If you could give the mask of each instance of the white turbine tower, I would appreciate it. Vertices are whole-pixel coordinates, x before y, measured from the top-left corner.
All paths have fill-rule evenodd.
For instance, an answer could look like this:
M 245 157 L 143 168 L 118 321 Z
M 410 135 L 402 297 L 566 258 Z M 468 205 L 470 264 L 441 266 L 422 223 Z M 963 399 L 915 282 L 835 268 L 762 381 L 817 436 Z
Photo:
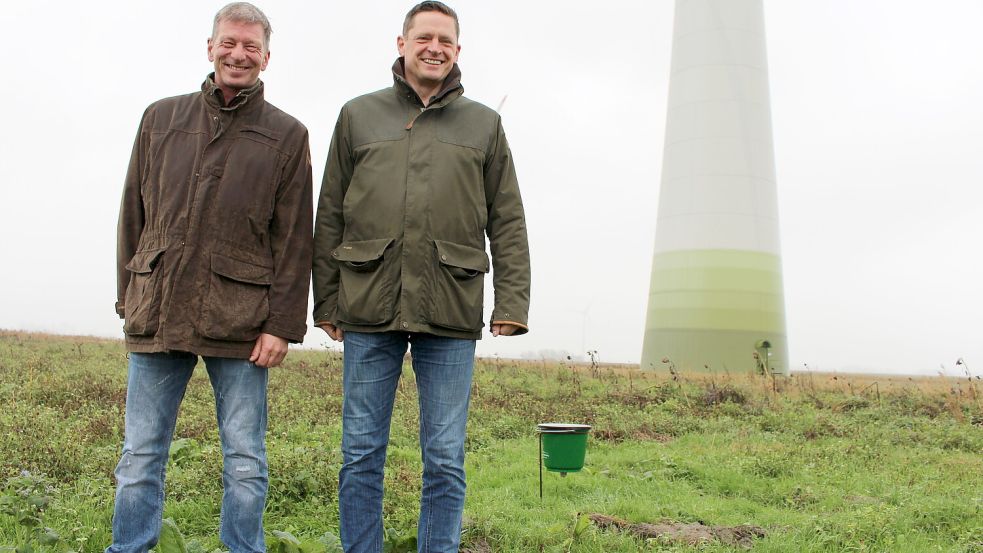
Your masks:
M 785 371 L 788 367 L 776 187 L 762 0 L 676 0 L 663 167 L 650 290 L 641 367 L 660 368 L 665 357 L 680 368 L 737 370 L 754 368 Z

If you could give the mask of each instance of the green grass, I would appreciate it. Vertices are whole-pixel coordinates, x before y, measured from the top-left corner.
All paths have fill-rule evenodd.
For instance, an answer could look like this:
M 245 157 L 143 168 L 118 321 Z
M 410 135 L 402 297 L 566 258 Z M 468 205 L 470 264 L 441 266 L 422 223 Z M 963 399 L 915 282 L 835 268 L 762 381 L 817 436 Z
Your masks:
M 685 375 L 680 380 L 624 368 L 587 369 L 556 364 L 482 360 L 476 369 L 467 447 L 468 495 L 463 544 L 475 551 L 529 552 L 734 551 L 735 547 L 710 543 L 695 546 L 640 538 L 590 527 L 573 536 L 578 513 L 602 513 L 635 522 L 701 522 L 712 526 L 756 525 L 768 534 L 754 543 L 754 551 L 926 551 L 983 552 L 983 413 L 976 381 L 936 379 L 880 379 L 798 375 L 774 382 L 746 375 Z M 5 480 L 27 470 L 54 486 L 43 522 L 62 537 L 50 550 L 100 551 L 109 543 L 113 493 L 112 473 L 119 454 L 125 401 L 126 356 L 121 342 L 0 331 L 0 479 Z M 266 531 L 286 531 L 308 542 L 337 529 L 337 472 L 340 466 L 340 357 L 334 352 L 291 351 L 284 366 L 273 371 L 270 381 L 270 425 L 268 439 L 271 481 L 266 516 Z M 181 447 L 169 465 L 165 513 L 202 552 L 221 547 L 217 533 L 222 468 L 211 389 L 202 370 L 191 380 L 175 433 Z M 386 477 L 385 524 L 405 536 L 415 531 L 420 468 L 413 372 L 406 368 L 398 393 Z M 564 477 L 544 472 L 544 499 L 539 498 L 535 423 L 553 421 L 593 424 L 585 471 Z M 0 513 L 0 546 L 24 543 L 31 529 Z

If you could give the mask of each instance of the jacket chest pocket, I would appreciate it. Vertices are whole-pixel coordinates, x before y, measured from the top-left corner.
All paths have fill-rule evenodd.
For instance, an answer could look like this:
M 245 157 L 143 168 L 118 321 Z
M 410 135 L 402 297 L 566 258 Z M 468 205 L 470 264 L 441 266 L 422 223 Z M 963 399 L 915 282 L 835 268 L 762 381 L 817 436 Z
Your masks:
M 457 330 L 478 331 L 484 326 L 482 314 L 483 308 L 484 276 L 489 271 L 489 261 L 486 251 L 455 243 L 439 240 L 434 240 L 437 263 L 429 322 L 433 325 Z
M 340 269 L 339 306 L 339 318 L 342 322 L 361 325 L 380 325 L 391 321 L 395 315 L 396 298 L 398 297 L 398 258 L 389 247 L 395 241 L 390 238 L 359 241 L 351 241 L 340 244 L 332 253 L 332 257 L 338 264 Z
M 282 171 L 284 156 L 277 147 L 276 134 L 259 127 L 247 126 L 240 131 L 224 150 L 218 150 L 203 161 L 203 173 L 214 185 L 214 204 L 225 211 L 239 214 L 261 223 L 267 223 L 272 214 L 275 195 Z
M 153 336 L 158 330 L 160 313 L 162 282 L 161 271 L 158 266 L 165 249 L 159 248 L 136 253 L 125 268 L 130 272 L 129 283 L 127 287 L 124 302 L 124 324 L 123 329 L 126 334 L 134 336 Z
M 272 282 L 273 268 L 232 258 L 218 253 L 211 253 L 211 273 L 209 277 L 209 287 L 204 302 L 198 330 L 202 336 L 216 340 L 245 341 L 253 340 L 259 336 L 263 324 L 269 316 L 269 288 Z

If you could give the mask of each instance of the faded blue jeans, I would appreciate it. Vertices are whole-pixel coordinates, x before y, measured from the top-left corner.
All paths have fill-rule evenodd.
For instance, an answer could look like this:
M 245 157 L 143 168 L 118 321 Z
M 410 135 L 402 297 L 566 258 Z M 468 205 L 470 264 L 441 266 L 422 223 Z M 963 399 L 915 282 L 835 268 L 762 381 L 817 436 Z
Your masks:
M 115 470 L 117 485 L 113 522 L 113 543 L 105 553 L 144 553 L 157 543 L 161 529 L 164 495 L 164 479 L 170 445 L 180 404 L 198 357 L 188 353 L 130 353 L 125 422 L 125 434 L 121 458 Z M 221 513 L 220 538 L 232 553 L 263 552 L 265 548 L 262 520 L 268 484 L 268 472 L 265 442 L 267 423 L 267 370 L 243 359 L 204 357 L 216 401 L 216 412 L 224 460 L 223 482 L 224 490 Z
M 458 552 L 465 495 L 464 444 L 476 341 L 439 337 L 427 334 L 394 332 L 374 333 L 346 332 L 344 336 L 343 462 L 339 477 L 340 534 L 345 553 L 378 553 L 382 551 L 383 533 L 382 511 L 383 495 L 383 473 L 394 401 L 405 353 L 410 345 L 419 398 L 420 420 L 420 440 L 423 464 L 422 489 L 418 530 L 418 552 Z

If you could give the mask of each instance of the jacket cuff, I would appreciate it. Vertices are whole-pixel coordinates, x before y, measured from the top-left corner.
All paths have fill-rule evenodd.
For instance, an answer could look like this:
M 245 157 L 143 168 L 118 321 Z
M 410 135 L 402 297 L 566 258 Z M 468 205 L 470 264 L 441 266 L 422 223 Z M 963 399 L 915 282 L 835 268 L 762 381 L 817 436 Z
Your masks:
M 116 301 L 115 304 L 115 310 L 120 319 L 125 319 L 125 307 L 122 301 Z
M 493 310 L 490 320 L 494 324 L 500 324 L 505 323 L 514 325 L 518 327 L 518 331 L 514 335 L 524 334 L 528 332 L 528 319 L 527 310 L 523 309 L 518 309 L 513 306 L 497 307 Z
M 337 319 L 336 316 L 336 309 L 325 306 L 319 309 L 315 309 L 313 313 L 314 326 L 317 326 L 322 323 L 326 322 L 334 324 Z
M 298 343 L 302 342 L 307 330 L 306 323 L 293 323 L 273 317 L 267 320 L 262 327 L 262 333 L 270 334 L 285 339 L 291 343 Z
M 527 325 L 515 321 L 501 320 L 492 320 L 490 324 L 506 324 L 511 325 L 516 327 L 516 331 L 509 336 L 516 336 L 528 333 L 529 329 Z

